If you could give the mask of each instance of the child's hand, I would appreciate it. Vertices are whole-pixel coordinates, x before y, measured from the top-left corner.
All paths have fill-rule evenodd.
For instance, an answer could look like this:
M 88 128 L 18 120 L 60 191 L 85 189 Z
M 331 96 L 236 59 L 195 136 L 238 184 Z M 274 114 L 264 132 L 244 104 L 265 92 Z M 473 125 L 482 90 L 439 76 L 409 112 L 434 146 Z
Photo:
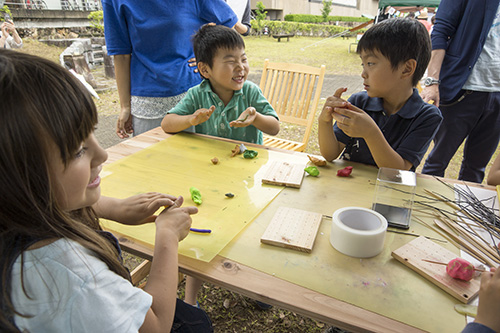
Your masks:
M 101 201 L 98 205 L 97 210 L 102 213 L 102 217 L 112 219 L 124 224 L 137 225 L 149 222 L 154 222 L 157 216 L 153 215 L 160 208 L 165 206 L 169 207 L 173 205 L 178 198 L 174 196 L 155 192 L 149 192 L 122 199 L 117 199 L 113 198 L 101 197 Z
M 180 195 L 173 205 L 163 211 L 156 219 L 156 225 L 157 231 L 163 228 L 167 229 L 175 235 L 178 239 L 178 242 L 182 240 L 188 235 L 192 220 L 190 215 L 198 213 L 198 208 L 192 206 L 180 208 L 183 203 L 183 197 Z
M 475 322 L 485 325 L 497 332 L 500 332 L 500 318 L 498 315 L 500 307 L 500 268 L 493 272 L 483 272 L 482 274 L 479 297 L 478 313 Z
M 361 109 L 346 101 L 346 107 L 335 107 L 331 116 L 336 120 L 337 127 L 350 137 L 354 137 L 367 139 L 378 130 L 378 126 L 368 114 Z
M 256 117 L 256 109 L 253 107 L 248 107 L 245 111 L 241 113 L 237 120 L 232 121 L 228 124 L 232 127 L 246 127 L 252 124 L 253 124 L 254 121 Z
M 333 118 L 332 114 L 335 107 L 345 107 L 347 102 L 343 99 L 341 97 L 342 93 L 343 93 L 348 90 L 346 89 L 348 88 L 341 88 L 337 89 L 333 96 L 328 97 L 325 103 L 320 115 L 319 116 L 319 121 L 328 122 L 326 123 L 331 123 L 333 122 Z
M 215 106 L 212 105 L 209 109 L 203 108 L 198 110 L 194 112 L 189 122 L 193 126 L 195 126 L 207 121 L 215 110 Z

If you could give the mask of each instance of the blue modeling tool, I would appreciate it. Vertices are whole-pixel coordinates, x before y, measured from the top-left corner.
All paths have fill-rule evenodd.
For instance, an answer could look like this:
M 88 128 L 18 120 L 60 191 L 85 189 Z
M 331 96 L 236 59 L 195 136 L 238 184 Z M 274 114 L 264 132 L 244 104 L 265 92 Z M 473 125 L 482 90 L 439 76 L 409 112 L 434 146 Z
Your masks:
M 193 232 L 206 234 L 210 234 L 212 231 L 209 229 L 204 229 L 190 228 L 190 231 Z

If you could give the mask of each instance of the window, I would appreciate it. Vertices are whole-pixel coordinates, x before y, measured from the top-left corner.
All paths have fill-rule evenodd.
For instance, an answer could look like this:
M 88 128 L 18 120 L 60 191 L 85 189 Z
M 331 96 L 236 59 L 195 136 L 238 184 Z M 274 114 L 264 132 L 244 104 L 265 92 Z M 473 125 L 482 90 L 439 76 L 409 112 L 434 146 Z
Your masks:
M 336 5 L 352 7 L 356 7 L 357 5 L 357 0 L 333 0 L 332 3 L 332 5 Z M 309 2 L 317 3 L 321 3 L 324 1 L 320 0 L 309 0 Z

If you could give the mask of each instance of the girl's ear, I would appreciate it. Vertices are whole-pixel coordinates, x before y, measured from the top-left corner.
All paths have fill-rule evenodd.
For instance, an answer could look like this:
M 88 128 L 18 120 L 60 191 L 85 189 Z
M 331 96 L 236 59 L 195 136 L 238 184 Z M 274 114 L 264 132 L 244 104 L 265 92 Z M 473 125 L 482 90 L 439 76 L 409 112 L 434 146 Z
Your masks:
M 402 73 L 401 73 L 404 78 L 408 77 L 412 77 L 416 69 L 417 63 L 418 62 L 414 59 L 408 59 L 402 66 Z
M 211 74 L 211 70 L 207 63 L 202 62 L 198 62 L 197 66 L 200 73 L 205 79 L 209 79 Z

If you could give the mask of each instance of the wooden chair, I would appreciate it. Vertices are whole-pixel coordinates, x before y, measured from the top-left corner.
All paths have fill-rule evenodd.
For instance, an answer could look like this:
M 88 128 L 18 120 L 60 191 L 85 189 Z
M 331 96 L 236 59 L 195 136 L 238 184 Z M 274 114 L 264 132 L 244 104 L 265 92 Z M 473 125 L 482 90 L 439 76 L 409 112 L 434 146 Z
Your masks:
M 290 123 L 306 127 L 302 142 L 297 142 L 264 135 L 264 145 L 279 148 L 296 151 L 304 151 L 307 145 L 319 100 L 323 84 L 326 69 L 324 65 L 319 68 L 299 64 L 283 63 L 272 63 L 266 58 L 260 83 L 260 87 L 264 95 L 276 111 L 279 117 L 281 122 Z

